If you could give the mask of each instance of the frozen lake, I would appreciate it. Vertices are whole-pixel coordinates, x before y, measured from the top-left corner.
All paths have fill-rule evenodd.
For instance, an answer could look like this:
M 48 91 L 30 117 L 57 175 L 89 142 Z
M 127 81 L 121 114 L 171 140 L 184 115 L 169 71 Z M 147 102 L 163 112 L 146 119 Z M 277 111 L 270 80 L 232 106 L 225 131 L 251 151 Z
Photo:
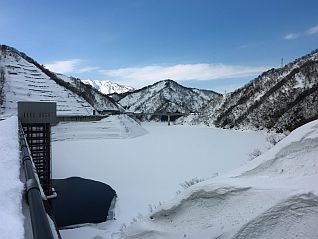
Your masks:
M 117 231 L 122 223 L 128 223 L 139 214 L 146 215 L 149 211 L 149 205 L 154 205 L 162 201 L 169 200 L 175 195 L 177 190 L 182 190 L 180 184 L 195 177 L 200 178 L 208 178 L 217 173 L 221 174 L 236 168 L 248 161 L 248 154 L 256 148 L 264 149 L 269 145 L 266 141 L 266 134 L 261 132 L 225 130 L 205 127 L 185 126 L 168 126 L 163 123 L 143 123 L 142 127 L 123 116 L 113 116 L 99 122 L 81 122 L 63 123 L 53 128 L 53 178 L 63 178 L 73 176 L 77 176 L 105 182 L 114 188 L 118 195 L 116 214 L 117 221 L 62 232 L 63 238 L 92 238 L 97 235 L 105 237 Z

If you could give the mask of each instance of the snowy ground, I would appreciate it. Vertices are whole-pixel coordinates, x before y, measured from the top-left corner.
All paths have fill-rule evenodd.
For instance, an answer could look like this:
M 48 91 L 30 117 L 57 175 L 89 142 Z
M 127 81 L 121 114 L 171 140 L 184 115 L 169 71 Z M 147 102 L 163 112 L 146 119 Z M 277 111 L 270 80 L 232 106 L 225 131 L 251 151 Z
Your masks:
M 318 149 L 318 122 L 317 120 L 297 129 L 271 149 L 252 161 L 228 174 L 199 183 L 189 188 L 170 201 L 161 205 L 157 210 L 150 215 L 134 223 L 123 231 L 121 238 L 157 239 L 162 238 L 168 239 L 189 238 L 245 238 L 262 238 L 304 238 L 309 239 L 318 238 L 318 165 L 317 161 Z
M 19 178 L 20 174 L 19 148 L 17 122 L 17 117 L 11 117 L 0 122 L 0 238 L 22 239 L 24 236 L 24 227 L 23 229 L 24 218 L 22 212 L 22 195 L 23 185 Z
M 265 139 L 267 135 L 261 132 L 245 131 L 234 131 L 202 127 L 171 126 L 161 123 L 145 123 L 141 126 L 125 116 L 113 116 L 98 122 L 91 122 L 85 123 L 81 122 L 63 123 L 53 128 L 53 178 L 60 178 L 78 176 L 98 180 L 109 184 L 118 192 L 118 199 L 116 221 L 99 224 L 72 230 L 66 230 L 62 231 L 63 238 L 93 238 L 98 235 L 104 238 L 117 238 L 120 226 L 124 223 L 128 225 L 138 214 L 147 215 L 149 211 L 149 205 L 156 205 L 160 202 L 172 199 L 181 188 L 179 184 L 194 177 L 203 178 L 208 178 L 218 173 L 225 173 L 240 166 L 248 161 L 248 154 L 257 147 L 263 150 L 269 146 Z

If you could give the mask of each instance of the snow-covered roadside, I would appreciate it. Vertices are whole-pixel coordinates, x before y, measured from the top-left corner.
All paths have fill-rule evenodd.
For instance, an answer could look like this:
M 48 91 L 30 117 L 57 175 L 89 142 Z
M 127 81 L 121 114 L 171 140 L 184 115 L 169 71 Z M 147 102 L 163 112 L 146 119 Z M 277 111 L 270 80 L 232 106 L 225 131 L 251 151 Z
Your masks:
M 317 228 L 318 218 L 318 162 L 317 158 L 318 152 L 318 121 L 316 120 L 301 127 L 294 131 L 270 150 L 242 167 L 225 175 L 199 183 L 189 188 L 170 201 L 161 205 L 155 212 L 133 224 L 124 230 L 121 236 L 123 238 L 157 239 L 200 238 L 304 238 L 318 238 L 318 232 Z
M 0 238 L 20 239 L 24 238 L 24 226 L 23 228 L 24 218 L 22 212 L 22 195 L 23 185 L 19 178 L 20 174 L 19 146 L 18 135 L 18 128 L 17 117 L 13 116 L 4 120 L 0 121 Z

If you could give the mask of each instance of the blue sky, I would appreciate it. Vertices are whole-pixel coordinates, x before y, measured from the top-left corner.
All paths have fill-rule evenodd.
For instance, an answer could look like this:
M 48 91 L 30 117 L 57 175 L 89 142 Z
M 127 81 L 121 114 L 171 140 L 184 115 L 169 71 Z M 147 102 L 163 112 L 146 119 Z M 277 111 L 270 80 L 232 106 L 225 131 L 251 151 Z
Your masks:
M 265 0 L 226 0 L 222 1 L 202 0 L 99 0 L 92 1 L 76 0 L 34 1 L 0 0 L 0 43 L 10 45 L 25 53 L 55 71 L 85 79 L 110 80 L 123 84 L 140 87 L 168 77 L 187 86 L 212 89 L 219 91 L 231 90 L 244 84 L 266 69 L 279 66 L 282 57 L 286 63 L 318 48 L 318 0 L 312 0 Z

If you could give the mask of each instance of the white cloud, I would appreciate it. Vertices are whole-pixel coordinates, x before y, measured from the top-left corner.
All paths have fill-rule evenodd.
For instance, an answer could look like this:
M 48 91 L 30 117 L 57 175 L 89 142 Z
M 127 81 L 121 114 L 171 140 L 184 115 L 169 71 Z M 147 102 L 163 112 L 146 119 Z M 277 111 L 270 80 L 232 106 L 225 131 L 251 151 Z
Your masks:
M 314 26 L 308 29 L 302 33 L 290 33 L 284 36 L 284 39 L 288 40 L 292 40 L 296 39 L 300 37 L 304 37 L 306 35 L 310 35 L 317 34 L 318 32 L 318 25 L 317 25 L 315 26 Z
M 268 69 L 268 67 L 243 66 L 237 65 L 211 64 L 178 64 L 180 65 L 167 66 L 163 66 L 155 65 L 142 67 L 130 68 L 123 68 L 107 70 L 100 70 L 101 74 L 102 73 L 111 80 L 135 87 L 139 87 L 151 84 L 160 80 L 167 79 L 171 79 L 179 82 L 192 80 L 203 81 L 220 79 L 231 78 L 237 78 L 244 77 L 253 76 Z
M 318 32 L 318 25 L 317 25 L 313 27 L 312 27 L 306 31 L 307 34 L 312 35 L 313 34 L 317 34 Z
M 45 67 L 54 72 L 65 74 L 66 73 L 71 73 L 76 71 L 76 68 L 79 63 L 83 61 L 79 59 L 70 59 L 72 60 L 56 61 L 52 63 L 46 64 L 45 63 Z
M 72 60 L 68 60 L 56 61 L 52 63 L 46 64 L 45 65 L 48 69 L 54 72 L 65 74 L 68 73 L 89 73 L 95 71 L 99 69 L 99 67 L 91 66 L 83 66 L 83 63 L 86 61 L 79 59 L 70 59 Z
M 98 67 L 86 66 L 88 67 L 84 67 L 78 70 L 79 73 L 86 73 L 98 70 L 100 68 Z
M 299 36 L 299 34 L 297 33 L 290 33 L 286 35 L 285 34 L 284 39 L 289 40 L 293 40 L 298 38 Z

